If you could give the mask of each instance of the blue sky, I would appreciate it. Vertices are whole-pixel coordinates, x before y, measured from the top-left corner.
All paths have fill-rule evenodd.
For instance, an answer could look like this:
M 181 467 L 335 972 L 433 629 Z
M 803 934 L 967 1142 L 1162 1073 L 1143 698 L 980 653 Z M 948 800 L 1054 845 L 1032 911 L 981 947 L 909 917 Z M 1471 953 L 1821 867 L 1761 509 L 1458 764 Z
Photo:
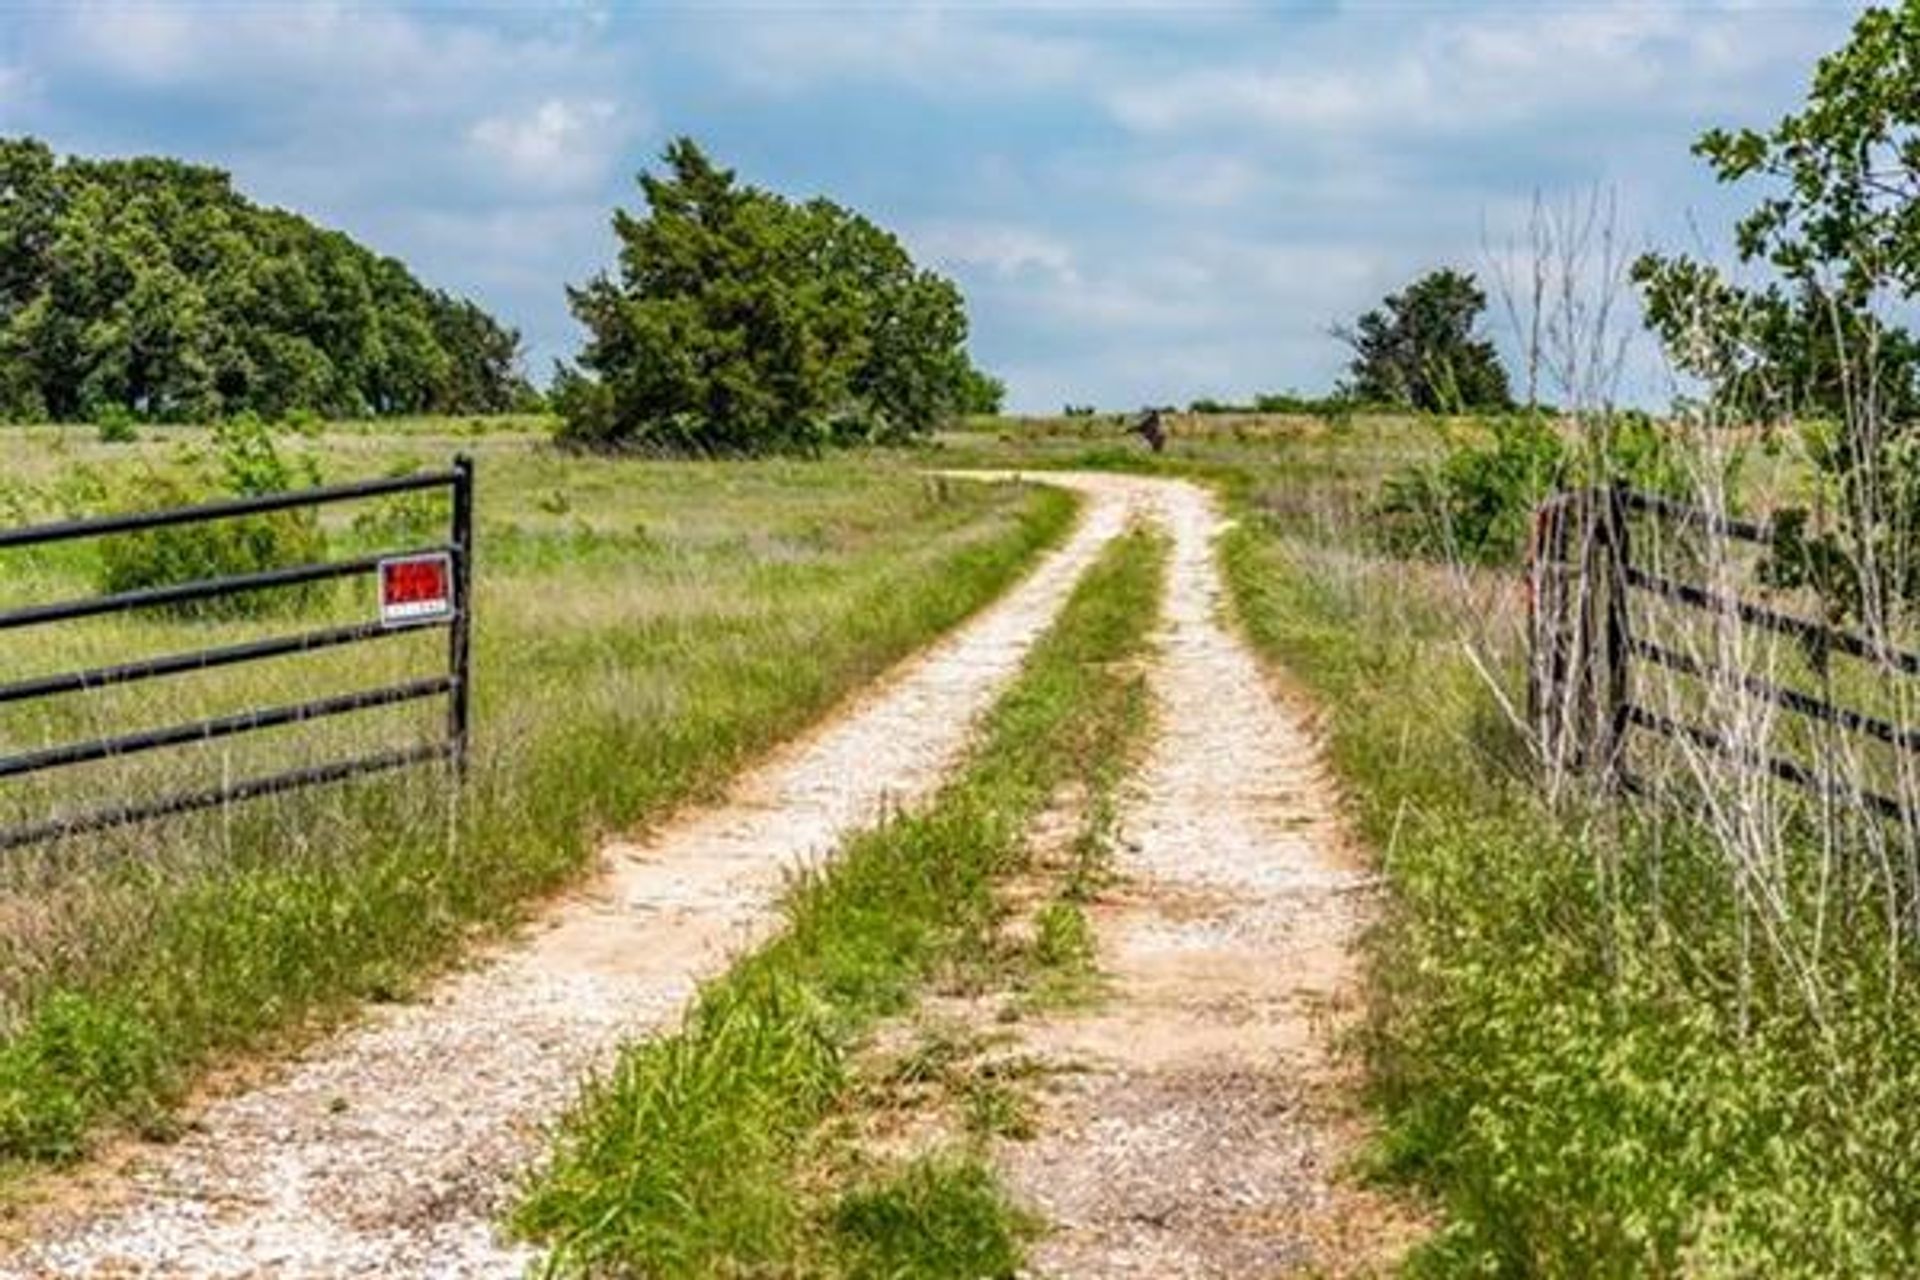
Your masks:
M 34 133 L 63 151 L 94 154 L 164 153 L 222 166 L 251 197 L 293 208 L 409 262 L 427 281 L 473 297 L 522 330 L 536 376 L 579 343 L 561 290 L 611 263 L 610 207 L 638 201 L 633 178 L 674 134 L 690 133 L 749 180 L 795 195 L 829 194 L 901 233 L 917 256 L 956 277 L 970 298 L 976 358 L 1009 381 L 1014 408 L 1052 411 L 1068 400 L 1112 407 L 1332 384 L 1343 358 L 1326 330 L 1433 265 L 1510 271 L 1537 192 L 1553 203 L 1608 192 L 1624 243 L 1720 247 L 1741 197 L 1717 189 L 1686 148 L 1710 124 L 1765 124 L 1796 104 L 1817 56 L 1840 43 L 1861 6 L 1845 0 L 1284 0 L 1267 3 L 657 4 L 0 3 L 0 134 Z

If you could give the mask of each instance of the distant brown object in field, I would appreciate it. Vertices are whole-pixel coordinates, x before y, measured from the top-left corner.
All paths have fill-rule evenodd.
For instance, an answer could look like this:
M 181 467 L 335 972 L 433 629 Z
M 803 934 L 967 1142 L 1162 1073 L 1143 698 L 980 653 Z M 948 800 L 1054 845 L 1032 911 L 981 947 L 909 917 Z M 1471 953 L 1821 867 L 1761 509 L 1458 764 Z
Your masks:
M 1142 437 L 1156 454 L 1163 452 L 1168 436 L 1163 420 L 1164 410 L 1151 407 L 1138 416 L 1131 430 Z

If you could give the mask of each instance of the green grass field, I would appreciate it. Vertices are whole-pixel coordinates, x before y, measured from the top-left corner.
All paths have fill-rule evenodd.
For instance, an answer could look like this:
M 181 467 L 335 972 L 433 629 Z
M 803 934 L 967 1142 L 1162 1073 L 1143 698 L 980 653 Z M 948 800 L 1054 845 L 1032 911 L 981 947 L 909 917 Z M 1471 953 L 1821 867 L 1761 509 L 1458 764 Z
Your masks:
M 1057 492 L 926 479 L 896 459 L 707 464 L 585 459 L 552 452 L 531 423 L 429 422 L 342 426 L 281 447 L 313 453 L 328 481 L 441 464 L 458 449 L 478 458 L 475 773 L 456 810 L 440 774 L 430 769 L 11 856 L 0 869 L 0 1157 L 13 1162 L 71 1158 L 109 1121 L 165 1130 L 172 1100 L 213 1060 L 312 1031 L 356 999 L 393 999 L 581 869 L 600 834 L 644 824 L 711 791 L 738 767 L 997 593 L 1068 526 L 1072 502 Z M 417 637 L 72 698 L 0 718 L 0 749 L 27 749 L 80 734 L 187 720 L 259 703 L 291 701 L 435 669 L 438 640 Z M 8 820 L 188 782 L 201 785 L 320 755 L 404 741 L 435 729 L 431 711 L 376 715 L 78 769 L 47 784 L 9 787 L 0 811 Z M 12 517 L 32 519 L 135 504 L 146 486 L 207 446 L 204 432 L 154 428 L 135 446 L 101 446 L 84 430 L 0 429 L 0 469 Z M 297 616 L 208 624 L 144 616 L 9 634 L 0 650 L 0 670 L 26 675 L 366 615 L 367 597 L 342 589 Z M 11 603 L 89 594 L 97 588 L 90 549 L 64 548 L 0 565 L 0 597 Z M 371 525 L 343 509 L 328 517 L 333 554 L 378 542 L 419 513 L 373 511 Z

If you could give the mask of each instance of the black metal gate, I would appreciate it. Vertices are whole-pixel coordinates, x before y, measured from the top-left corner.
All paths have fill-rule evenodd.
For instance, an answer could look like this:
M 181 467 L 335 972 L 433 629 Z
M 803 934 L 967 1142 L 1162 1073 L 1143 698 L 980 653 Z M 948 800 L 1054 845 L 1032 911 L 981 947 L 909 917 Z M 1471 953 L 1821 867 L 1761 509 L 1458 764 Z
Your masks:
M 450 469 L 235 500 L 0 530 L 0 551 L 424 491 L 445 490 L 451 495 L 448 541 L 438 545 L 199 580 L 0 611 L 0 632 L 352 577 L 377 577 L 397 590 L 394 606 L 367 621 L 0 684 L 0 704 L 11 704 L 360 643 L 426 627 L 447 631 L 446 668 L 437 674 L 293 704 L 257 708 L 232 715 L 0 756 L 0 780 L 430 698 L 446 698 L 445 734 L 436 740 L 187 791 L 0 828 L 0 851 L 224 805 L 431 761 L 446 761 L 462 774 L 468 754 L 472 602 L 473 464 L 462 454 Z M 437 582 L 443 596 L 427 595 Z
M 1578 770 L 1595 771 L 1628 790 L 1647 790 L 1628 764 L 1627 749 L 1634 732 L 1687 743 L 1794 786 L 1914 826 L 1920 814 L 1884 792 L 1840 779 L 1817 764 L 1732 740 L 1721 730 L 1648 706 L 1638 673 L 1650 666 L 1770 704 L 1819 725 L 1905 754 L 1920 754 L 1920 729 L 1833 699 L 1827 689 L 1804 690 L 1637 633 L 1633 604 L 1636 595 L 1795 640 L 1823 675 L 1835 656 L 1861 660 L 1890 678 L 1920 676 L 1920 653 L 1675 576 L 1653 553 L 1664 530 L 1767 549 L 1776 541 L 1772 525 L 1735 518 L 1653 494 L 1613 487 L 1556 494 L 1537 510 L 1529 561 L 1531 615 L 1529 700 L 1536 730 L 1547 755 Z

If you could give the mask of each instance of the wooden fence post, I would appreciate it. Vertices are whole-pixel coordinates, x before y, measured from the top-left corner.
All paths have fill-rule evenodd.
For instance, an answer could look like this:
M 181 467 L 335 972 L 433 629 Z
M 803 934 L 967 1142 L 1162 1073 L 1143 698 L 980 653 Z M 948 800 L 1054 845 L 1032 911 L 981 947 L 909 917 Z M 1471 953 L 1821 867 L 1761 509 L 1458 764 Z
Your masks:
M 1601 753 L 1599 764 L 1608 787 L 1618 784 L 1628 725 L 1632 647 L 1628 571 L 1632 562 L 1625 490 L 1617 482 L 1606 490 L 1601 536 L 1605 547 L 1606 582 L 1605 591 L 1605 680 L 1599 725 Z

